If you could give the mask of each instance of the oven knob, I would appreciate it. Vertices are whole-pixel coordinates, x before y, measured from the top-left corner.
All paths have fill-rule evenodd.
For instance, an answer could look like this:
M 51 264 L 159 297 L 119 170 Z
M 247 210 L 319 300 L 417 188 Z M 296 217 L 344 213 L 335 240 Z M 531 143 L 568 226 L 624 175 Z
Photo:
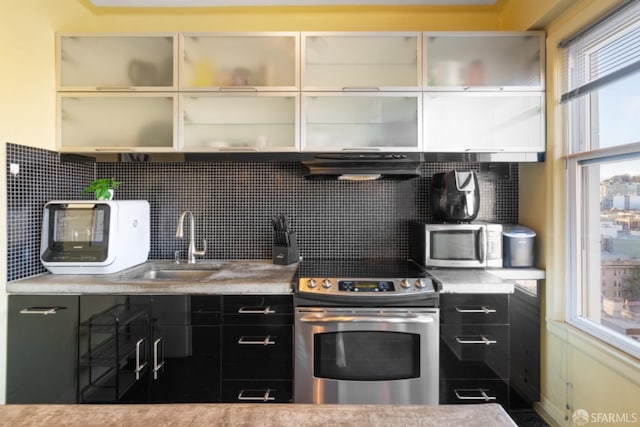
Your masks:
M 410 288 L 411 286 L 410 282 L 408 280 L 404 279 L 401 282 L 401 286 L 406 289 Z
M 426 284 L 424 280 L 422 279 L 418 279 L 415 283 L 415 287 L 419 288 L 421 289 L 426 287 Z
M 322 281 L 322 286 L 327 289 L 331 288 L 332 285 L 330 280 L 326 279 Z
M 316 287 L 317 285 L 316 281 L 313 279 L 309 279 L 307 282 L 307 286 L 312 289 Z

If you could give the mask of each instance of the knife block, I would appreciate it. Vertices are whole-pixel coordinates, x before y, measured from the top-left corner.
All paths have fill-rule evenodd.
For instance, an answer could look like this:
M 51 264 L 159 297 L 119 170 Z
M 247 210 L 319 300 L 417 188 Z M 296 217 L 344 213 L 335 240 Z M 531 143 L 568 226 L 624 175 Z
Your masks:
M 289 233 L 289 246 L 285 246 L 273 244 L 272 251 L 272 260 L 273 264 L 282 265 L 287 265 L 298 262 L 299 258 L 297 241 L 297 237 L 295 232 L 291 232 L 293 233 Z

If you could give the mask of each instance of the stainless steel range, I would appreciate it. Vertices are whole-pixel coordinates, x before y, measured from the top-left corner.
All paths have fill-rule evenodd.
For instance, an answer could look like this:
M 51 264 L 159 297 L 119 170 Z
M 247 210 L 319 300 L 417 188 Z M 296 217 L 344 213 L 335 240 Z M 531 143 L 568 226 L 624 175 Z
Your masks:
M 295 292 L 295 382 L 294 395 L 296 403 L 395 404 L 438 404 L 439 332 L 438 285 L 422 267 L 410 261 L 384 260 L 303 260 L 299 267 L 297 288 Z

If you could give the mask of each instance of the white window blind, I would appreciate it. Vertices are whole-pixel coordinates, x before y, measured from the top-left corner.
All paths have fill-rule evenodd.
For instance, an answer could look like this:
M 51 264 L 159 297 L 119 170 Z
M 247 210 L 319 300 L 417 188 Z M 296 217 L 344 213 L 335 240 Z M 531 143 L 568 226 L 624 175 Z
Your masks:
M 561 102 L 565 102 L 588 93 L 605 85 L 640 70 L 640 1 L 633 0 L 626 3 L 594 24 L 575 35 L 561 42 L 559 46 L 562 50 L 564 63 L 563 72 L 563 78 L 564 88 Z

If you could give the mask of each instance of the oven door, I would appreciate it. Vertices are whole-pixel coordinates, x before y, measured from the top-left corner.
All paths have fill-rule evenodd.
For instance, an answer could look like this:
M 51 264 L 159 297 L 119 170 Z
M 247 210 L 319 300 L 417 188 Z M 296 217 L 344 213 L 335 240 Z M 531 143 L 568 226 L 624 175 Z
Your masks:
M 404 308 L 358 308 L 354 309 L 336 308 L 297 308 L 295 318 L 295 383 L 294 394 L 296 403 L 393 404 L 438 404 L 439 352 L 439 313 L 437 308 L 408 309 Z

